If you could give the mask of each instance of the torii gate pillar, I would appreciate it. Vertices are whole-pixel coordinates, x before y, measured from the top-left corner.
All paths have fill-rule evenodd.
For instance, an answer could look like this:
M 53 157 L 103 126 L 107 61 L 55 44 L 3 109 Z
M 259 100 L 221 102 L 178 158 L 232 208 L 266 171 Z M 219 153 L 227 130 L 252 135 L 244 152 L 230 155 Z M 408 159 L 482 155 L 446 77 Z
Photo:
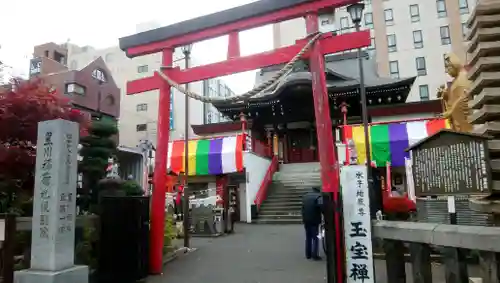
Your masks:
M 272 51 L 241 57 L 239 50 L 238 32 L 300 17 L 306 17 L 308 32 L 318 31 L 318 12 L 357 3 L 358 0 L 287 0 L 274 1 L 262 0 L 239 7 L 138 34 L 126 37 L 120 39 L 120 47 L 131 58 L 159 52 L 163 54 L 163 66 L 171 66 L 174 48 L 229 34 L 228 57 L 226 61 L 182 70 L 174 68 L 163 71 L 174 81 L 181 84 L 234 74 L 289 62 L 305 45 L 307 39 L 297 41 L 295 45 L 279 48 Z M 310 57 L 318 141 L 318 150 L 324 154 L 320 155 L 321 173 L 324 192 L 333 193 L 333 197 L 338 196 L 339 191 L 337 158 L 334 150 L 332 130 L 324 70 L 324 55 L 343 51 L 370 46 L 370 34 L 368 30 L 335 36 L 326 33 L 317 41 L 312 49 L 304 54 L 303 59 Z M 154 76 L 133 81 L 127 83 L 127 94 L 134 94 L 159 89 L 160 93 L 158 120 L 158 137 L 155 162 L 154 183 L 152 198 L 150 244 L 150 273 L 159 275 L 162 271 L 162 257 L 165 210 L 166 167 L 169 137 L 170 87 L 156 72 Z M 343 257 L 340 242 L 336 242 L 337 260 Z M 343 278 L 343 268 L 337 266 L 335 272 L 339 279 Z M 341 215 L 336 210 L 334 219 L 339 220 Z

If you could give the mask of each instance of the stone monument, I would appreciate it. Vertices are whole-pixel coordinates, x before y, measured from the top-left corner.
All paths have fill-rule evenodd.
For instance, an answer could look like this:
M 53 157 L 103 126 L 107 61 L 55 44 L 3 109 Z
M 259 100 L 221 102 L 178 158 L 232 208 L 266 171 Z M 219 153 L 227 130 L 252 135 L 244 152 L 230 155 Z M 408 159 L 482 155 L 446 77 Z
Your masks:
M 89 272 L 87 266 L 74 266 L 76 202 L 77 166 L 77 148 L 79 140 L 79 124 L 59 119 L 38 123 L 38 130 L 36 167 L 33 209 L 32 232 L 31 267 L 25 270 L 15 272 L 14 279 L 15 283 L 87 283 Z

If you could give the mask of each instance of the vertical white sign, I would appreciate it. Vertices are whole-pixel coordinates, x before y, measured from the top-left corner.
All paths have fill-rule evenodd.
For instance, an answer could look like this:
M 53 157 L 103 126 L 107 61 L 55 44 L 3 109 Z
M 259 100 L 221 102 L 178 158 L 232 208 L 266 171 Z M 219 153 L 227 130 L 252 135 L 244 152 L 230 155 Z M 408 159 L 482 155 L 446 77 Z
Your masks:
M 416 202 L 416 197 L 414 183 L 412 165 L 413 167 L 412 159 L 408 158 L 405 157 L 405 166 L 406 176 L 407 186 L 408 198 L 414 202 Z
M 366 166 L 362 165 L 351 165 L 342 167 L 341 172 L 341 182 L 343 205 L 344 226 L 346 255 L 346 271 L 347 283 L 370 283 L 375 282 L 374 274 L 370 212 L 368 184 L 367 183 L 367 174 Z
M 77 170 L 77 147 L 79 139 L 79 127 L 77 123 L 64 120 L 52 120 L 38 123 L 38 130 L 33 212 L 32 235 L 31 268 L 35 270 L 57 271 L 74 266 L 74 255 L 76 200 Z

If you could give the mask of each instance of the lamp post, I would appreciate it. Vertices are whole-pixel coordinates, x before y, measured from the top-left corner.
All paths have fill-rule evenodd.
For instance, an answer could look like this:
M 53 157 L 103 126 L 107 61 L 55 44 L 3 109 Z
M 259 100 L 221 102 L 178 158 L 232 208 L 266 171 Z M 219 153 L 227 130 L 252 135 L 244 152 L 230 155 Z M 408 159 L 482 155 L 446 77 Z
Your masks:
M 359 77 L 360 87 L 360 91 L 362 111 L 362 121 L 364 129 L 366 158 L 367 176 L 368 186 L 370 194 L 371 214 L 372 219 L 376 217 L 376 212 L 381 209 L 380 203 L 381 199 L 380 192 L 374 192 L 373 180 L 371 162 L 370 140 L 369 135 L 369 128 L 367 108 L 367 101 L 365 84 L 364 79 L 364 71 L 363 62 L 362 49 L 358 47 L 358 59 L 360 78 Z M 347 10 L 351 17 L 351 19 L 355 26 L 356 31 L 360 31 L 361 22 L 365 5 L 363 1 L 347 6 Z
M 185 127 L 184 144 L 185 148 L 184 157 L 184 163 L 185 161 L 184 169 L 183 192 L 184 196 L 183 201 L 183 221 L 184 243 L 184 247 L 189 248 L 190 243 L 189 226 L 189 207 L 188 184 L 188 173 L 189 168 L 188 163 L 189 159 L 188 152 L 189 130 L 189 97 L 185 94 Z M 192 43 L 181 47 L 182 52 L 184 55 L 185 69 L 188 69 L 189 67 L 190 56 L 192 48 Z M 189 83 L 186 83 L 185 89 L 189 91 Z

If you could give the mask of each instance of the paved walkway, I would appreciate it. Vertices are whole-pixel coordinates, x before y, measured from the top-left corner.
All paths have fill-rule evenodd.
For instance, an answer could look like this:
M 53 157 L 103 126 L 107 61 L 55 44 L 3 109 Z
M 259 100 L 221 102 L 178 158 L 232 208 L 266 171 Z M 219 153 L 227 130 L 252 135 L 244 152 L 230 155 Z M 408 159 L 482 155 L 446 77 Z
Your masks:
M 217 238 L 192 238 L 192 244 L 197 250 L 166 265 L 163 276 L 152 277 L 146 282 L 153 283 L 274 283 L 280 282 L 295 283 L 319 283 L 326 282 L 326 264 L 325 260 L 318 262 L 305 260 L 303 248 L 304 234 L 302 225 L 253 225 L 241 224 L 236 226 L 236 234 Z M 387 282 L 384 261 L 375 260 L 377 282 Z M 436 277 L 434 282 L 445 282 L 441 266 L 435 266 L 434 273 Z M 407 275 L 411 272 L 411 266 L 407 265 Z M 412 282 L 411 277 L 407 277 L 407 282 Z

